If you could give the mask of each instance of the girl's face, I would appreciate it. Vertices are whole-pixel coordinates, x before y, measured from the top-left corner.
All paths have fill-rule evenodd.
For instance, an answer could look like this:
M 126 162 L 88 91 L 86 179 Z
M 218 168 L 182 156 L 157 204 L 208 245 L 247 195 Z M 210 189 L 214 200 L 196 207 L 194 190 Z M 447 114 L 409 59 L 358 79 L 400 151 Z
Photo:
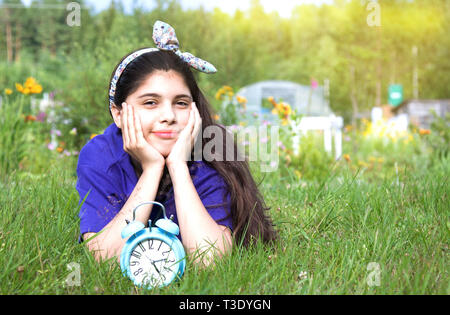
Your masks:
M 168 71 L 157 70 L 152 73 L 139 87 L 136 91 L 128 96 L 125 102 L 134 107 L 136 115 L 140 116 L 143 134 L 145 139 L 149 143 L 165 157 L 169 155 L 173 146 L 178 138 L 178 134 L 186 126 L 188 122 L 191 105 L 193 101 L 190 91 L 183 78 L 179 73 L 172 70 Z

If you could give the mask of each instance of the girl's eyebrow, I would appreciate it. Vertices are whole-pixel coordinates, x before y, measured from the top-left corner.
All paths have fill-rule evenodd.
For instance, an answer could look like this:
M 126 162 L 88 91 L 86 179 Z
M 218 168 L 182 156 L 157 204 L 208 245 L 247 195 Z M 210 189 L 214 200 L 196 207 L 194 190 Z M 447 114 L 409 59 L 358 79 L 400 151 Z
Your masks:
M 152 97 L 157 98 L 161 98 L 162 96 L 160 94 L 154 93 L 146 93 L 141 95 L 137 98 Z M 190 95 L 184 94 L 179 94 L 175 96 L 176 99 L 181 98 L 187 98 L 191 100 L 192 100 L 192 97 Z

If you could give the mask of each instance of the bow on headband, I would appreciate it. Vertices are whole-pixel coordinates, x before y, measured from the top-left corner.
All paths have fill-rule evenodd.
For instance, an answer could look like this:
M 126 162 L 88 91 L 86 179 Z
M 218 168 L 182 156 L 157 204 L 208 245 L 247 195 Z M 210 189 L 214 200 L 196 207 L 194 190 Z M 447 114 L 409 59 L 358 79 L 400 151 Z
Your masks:
M 211 64 L 199 58 L 198 58 L 187 52 L 183 53 L 179 51 L 179 43 L 175 33 L 175 30 L 168 24 L 160 21 L 156 21 L 153 28 L 153 39 L 155 43 L 160 50 L 171 50 L 175 52 L 179 57 L 191 66 L 196 69 L 202 72 L 209 73 L 213 73 L 217 72 L 216 68 Z
M 110 111 L 113 103 L 117 83 L 122 73 L 128 64 L 141 55 L 148 52 L 163 50 L 168 50 L 172 51 L 193 68 L 205 73 L 214 73 L 218 71 L 216 69 L 212 64 L 197 57 L 188 52 L 183 53 L 179 51 L 179 43 L 174 30 L 170 25 L 161 21 L 156 21 L 153 27 L 153 33 L 152 37 L 155 43 L 158 48 L 145 48 L 134 52 L 125 58 L 119 65 L 116 70 L 110 85 L 109 98 Z

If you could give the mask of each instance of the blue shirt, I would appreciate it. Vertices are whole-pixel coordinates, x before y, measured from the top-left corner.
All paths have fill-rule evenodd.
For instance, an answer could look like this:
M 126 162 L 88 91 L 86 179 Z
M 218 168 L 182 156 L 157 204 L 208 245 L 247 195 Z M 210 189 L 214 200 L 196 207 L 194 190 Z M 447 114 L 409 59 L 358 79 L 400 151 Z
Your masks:
M 123 150 L 123 141 L 121 131 L 113 122 L 101 135 L 97 135 L 86 144 L 80 152 L 77 167 L 77 179 L 76 188 L 79 193 L 81 206 L 79 214 L 81 235 L 88 232 L 98 232 L 112 220 L 125 204 L 138 182 L 138 178 L 132 163 L 130 155 Z M 193 183 L 202 202 L 208 212 L 217 223 L 229 227 L 232 231 L 232 222 L 230 212 L 231 207 L 229 190 L 222 176 L 213 168 L 202 161 L 187 162 Z M 167 194 L 157 194 L 156 200 L 165 206 L 167 217 L 174 216 L 174 222 L 178 224 L 173 190 L 172 186 Z M 160 211 L 158 206 L 153 206 L 150 218 L 152 222 L 159 217 Z

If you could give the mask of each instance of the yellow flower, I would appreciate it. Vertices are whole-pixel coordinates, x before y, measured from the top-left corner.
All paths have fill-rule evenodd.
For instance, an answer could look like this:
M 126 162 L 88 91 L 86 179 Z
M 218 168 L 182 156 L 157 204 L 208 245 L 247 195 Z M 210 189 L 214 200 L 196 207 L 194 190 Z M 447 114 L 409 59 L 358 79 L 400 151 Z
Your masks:
M 216 120 L 216 121 L 220 119 L 220 116 L 216 114 L 214 116 L 214 120 Z
M 275 103 L 275 108 L 276 108 L 278 112 L 282 114 L 284 110 L 282 103 Z
M 291 115 L 292 111 L 292 110 L 289 104 L 285 103 L 282 103 L 283 107 L 283 111 L 284 115 L 288 115 L 287 116 Z
M 17 83 L 15 84 L 17 91 L 23 93 L 24 89 L 24 88 L 22 84 Z
M 6 95 L 11 95 L 13 92 L 11 89 L 7 88 L 4 90 L 4 91 Z
M 42 92 L 42 86 L 39 84 L 37 82 L 33 77 L 28 77 L 23 85 L 19 83 L 15 84 L 17 90 L 21 93 L 26 95 L 31 94 L 38 94 Z
M 42 90 L 43 90 L 41 85 L 37 84 L 33 86 L 32 85 L 31 90 L 30 88 L 32 94 L 38 94 L 42 92 Z
M 284 118 L 282 120 L 282 126 L 285 126 L 289 124 L 289 123 L 288 119 Z
M 26 80 L 25 85 L 24 83 L 25 87 L 31 88 L 30 89 L 35 85 L 37 84 L 36 80 L 32 77 L 28 77 Z
M 359 160 L 358 162 L 358 166 L 363 167 L 368 167 L 369 166 L 366 162 Z
M 302 176 L 301 172 L 297 170 L 294 170 L 295 175 L 300 179 Z
M 237 94 L 236 98 L 239 104 L 241 104 L 245 109 L 246 102 L 247 104 L 247 99 L 245 97 L 238 95 Z
M 95 133 L 91 134 L 90 139 L 93 139 L 94 137 L 98 135 L 99 134 L 93 134 Z

